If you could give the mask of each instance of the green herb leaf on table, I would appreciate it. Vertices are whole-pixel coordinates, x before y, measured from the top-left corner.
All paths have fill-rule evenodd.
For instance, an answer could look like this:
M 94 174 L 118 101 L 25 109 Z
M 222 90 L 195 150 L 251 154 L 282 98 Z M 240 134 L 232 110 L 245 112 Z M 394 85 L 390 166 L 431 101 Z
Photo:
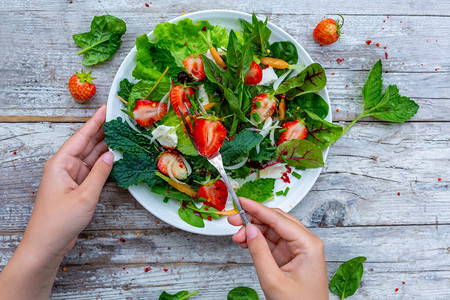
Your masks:
M 198 294 L 198 290 L 191 293 L 190 293 L 187 291 L 181 291 L 174 294 L 170 294 L 165 291 L 164 290 L 160 296 L 159 295 L 159 300 L 184 300 L 189 298 L 197 294 Z
M 178 213 L 181 219 L 187 223 L 195 227 L 202 228 L 205 226 L 202 217 L 194 213 L 195 212 L 191 208 L 185 207 L 183 205 L 179 208 Z
M 85 56 L 83 61 L 83 65 L 90 66 L 104 61 L 110 58 L 119 48 L 121 44 L 121 37 L 126 31 L 126 25 L 124 21 L 111 15 L 105 15 L 101 16 L 95 16 L 91 23 L 90 32 L 76 34 L 72 36 L 75 43 L 83 49 L 77 53 L 80 55 L 84 54 Z
M 329 287 L 332 292 L 337 295 L 342 299 L 352 296 L 356 291 L 359 287 L 361 279 L 363 275 L 363 264 L 367 259 L 364 257 L 356 257 L 344 263 L 338 268 L 336 273 L 333 277 L 330 282 Z
M 273 191 L 275 183 L 275 179 L 271 178 L 263 178 L 252 181 L 245 182 L 236 192 L 237 196 L 247 198 L 261 203 L 270 200 L 274 198 Z
M 270 47 L 270 51 L 269 56 L 275 58 L 281 59 L 285 61 L 290 65 L 292 65 L 297 64 L 298 60 L 298 51 L 296 47 L 292 42 L 288 41 L 282 41 L 280 42 L 276 42 L 271 44 Z
M 242 286 L 241 287 L 237 287 L 233 289 L 229 292 L 227 296 L 227 300 L 259 300 L 259 298 L 255 290 L 251 288 Z
M 329 110 L 329 106 L 327 102 L 318 94 L 314 93 L 308 93 L 301 95 L 294 98 L 288 102 L 287 117 L 297 115 L 303 111 L 307 111 L 311 112 L 315 114 L 319 117 L 323 119 L 328 115 Z
M 251 149 L 255 147 L 263 138 L 259 133 L 254 132 L 245 130 L 235 135 L 234 140 L 226 140 L 223 145 L 220 151 L 221 153 L 224 165 L 228 166 L 234 163 L 241 161 L 245 157 L 247 157 Z
M 277 147 L 275 158 L 276 162 L 285 162 L 290 166 L 304 168 L 316 168 L 323 167 L 324 165 L 322 152 L 319 146 L 307 140 L 297 139 L 289 140 L 284 142 Z
M 104 142 L 111 148 L 114 150 L 118 150 L 127 153 L 133 153 L 137 154 L 142 153 L 146 153 L 152 155 L 156 155 L 157 153 L 156 149 L 152 145 L 149 139 L 140 135 L 130 127 L 127 123 L 123 122 L 121 117 L 110 121 L 104 124 L 103 128 L 105 136 Z
M 308 66 L 297 75 L 281 83 L 276 92 L 276 94 L 281 94 L 286 93 L 286 99 L 292 99 L 303 94 L 312 92 L 316 92 L 324 88 L 327 81 L 324 69 L 319 63 L 314 63 Z
M 313 113 L 306 111 L 304 115 L 305 124 L 307 128 L 307 135 L 306 139 L 318 145 L 322 149 L 334 144 L 339 138 L 343 132 L 343 128 L 340 126 L 326 121 L 322 119 Z
M 382 86 L 383 88 L 382 79 L 382 64 L 380 59 L 375 64 L 370 71 L 366 82 L 362 90 L 362 93 L 364 102 L 364 106 L 363 111 L 372 108 L 378 104 L 381 98 L 382 94 Z
M 124 153 L 123 158 L 115 162 L 110 176 L 112 179 L 116 181 L 117 186 L 125 189 L 133 185 L 144 183 L 151 187 L 160 181 L 158 177 L 156 176 L 155 171 L 157 171 L 156 160 L 156 156 L 145 153 Z

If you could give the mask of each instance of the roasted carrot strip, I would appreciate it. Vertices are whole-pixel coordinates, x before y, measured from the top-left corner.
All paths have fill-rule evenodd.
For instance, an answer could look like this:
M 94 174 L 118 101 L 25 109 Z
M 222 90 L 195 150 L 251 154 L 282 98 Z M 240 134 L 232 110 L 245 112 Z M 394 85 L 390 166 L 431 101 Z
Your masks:
M 262 57 L 260 61 L 261 61 L 261 63 L 269 66 L 276 69 L 285 69 L 289 67 L 289 64 L 285 61 L 281 59 L 274 58 L 268 57 Z
M 218 211 L 214 212 L 215 214 L 227 216 L 232 215 L 239 213 L 236 209 L 230 209 L 232 210 L 222 211 Z
M 279 118 L 280 120 L 284 120 L 285 116 L 286 107 L 286 103 L 285 102 L 283 98 L 279 104 Z
M 184 183 L 178 183 L 174 181 L 171 179 L 169 179 L 168 183 L 173 187 L 179 191 L 188 195 L 189 196 L 193 197 L 197 196 L 197 192 L 196 192 L 188 185 Z

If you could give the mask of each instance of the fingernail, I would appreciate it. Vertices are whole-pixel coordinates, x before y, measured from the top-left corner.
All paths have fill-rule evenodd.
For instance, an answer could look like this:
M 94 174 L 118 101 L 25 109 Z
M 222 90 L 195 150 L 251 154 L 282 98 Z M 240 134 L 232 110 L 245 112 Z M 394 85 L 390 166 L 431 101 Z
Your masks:
M 258 229 L 254 225 L 249 223 L 246 227 L 246 234 L 247 240 L 250 240 L 254 238 L 258 235 Z
M 108 151 L 109 152 L 104 153 L 102 156 L 103 161 L 107 163 L 109 165 L 113 165 L 114 159 L 114 154 L 112 152 Z

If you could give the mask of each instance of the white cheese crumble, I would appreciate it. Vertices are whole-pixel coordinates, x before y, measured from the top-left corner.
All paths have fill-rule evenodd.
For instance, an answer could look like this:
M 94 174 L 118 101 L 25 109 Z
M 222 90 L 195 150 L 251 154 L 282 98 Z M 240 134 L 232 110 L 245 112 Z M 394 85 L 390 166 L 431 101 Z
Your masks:
M 278 78 L 273 68 L 271 67 L 269 67 L 262 70 L 262 79 L 260 83 L 257 85 L 262 85 L 267 86 L 275 82 Z
M 160 125 L 152 131 L 152 134 L 158 141 L 162 145 L 167 148 L 176 148 L 178 139 L 176 134 L 175 127 L 173 126 Z
M 235 180 L 229 177 L 229 178 L 230 183 L 232 187 L 236 192 L 240 187 L 239 181 L 238 183 L 236 180 Z
M 285 171 L 286 172 L 285 164 L 280 164 L 280 163 L 275 165 L 267 167 L 261 170 L 260 171 L 260 178 L 270 178 L 279 179 L 282 175 Z
M 209 99 L 208 95 L 205 90 L 203 84 L 200 84 L 198 88 L 198 97 L 202 105 L 204 106 L 209 103 Z

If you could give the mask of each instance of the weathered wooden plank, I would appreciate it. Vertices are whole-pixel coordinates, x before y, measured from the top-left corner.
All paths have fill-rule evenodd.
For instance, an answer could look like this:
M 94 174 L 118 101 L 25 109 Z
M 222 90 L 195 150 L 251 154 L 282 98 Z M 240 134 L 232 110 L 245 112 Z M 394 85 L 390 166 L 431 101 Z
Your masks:
M 272 21 L 287 31 L 300 41 L 315 60 L 323 64 L 326 69 L 329 81 L 328 86 L 333 108 L 341 110 L 335 115 L 334 120 L 351 120 L 359 113 L 362 100 L 360 94 L 367 75 L 367 71 L 378 58 L 382 58 L 385 70 L 389 72 L 385 76 L 385 83 L 398 83 L 401 93 L 418 101 L 423 106 L 413 120 L 420 121 L 448 121 L 450 113 L 448 79 L 450 52 L 445 50 L 450 47 L 450 41 L 446 39 L 439 40 L 439 32 L 450 30 L 450 17 L 432 17 L 426 18 L 418 16 L 391 16 L 390 18 L 353 15 L 346 16 L 345 33 L 339 42 L 332 46 L 321 47 L 312 39 L 311 34 L 318 17 L 317 15 L 295 17 L 277 13 L 272 16 Z M 11 25 L 1 30 L 0 41 L 4 46 L 1 50 L 0 61 L 3 67 L 0 78 L 3 84 L 0 88 L 0 110 L 2 115 L 11 116 L 33 116 L 27 121 L 31 121 L 38 116 L 49 116 L 86 117 L 92 115 L 96 108 L 106 101 L 111 82 L 119 65 L 133 45 L 137 35 L 150 30 L 157 24 L 176 16 L 178 13 L 165 14 L 155 10 L 120 11 L 117 15 L 124 18 L 128 25 L 128 32 L 123 38 L 123 45 L 111 60 L 94 67 L 98 94 L 88 103 L 78 104 L 72 100 L 67 89 L 68 78 L 81 67 L 81 58 L 76 55 L 78 48 L 71 39 L 71 35 L 86 30 L 92 16 L 88 14 L 78 16 L 76 11 L 68 11 L 63 14 L 57 13 L 65 4 L 61 4 L 50 11 L 15 11 L 4 15 L 6 23 Z M 365 40 L 372 40 L 372 45 L 366 45 Z M 344 58 L 344 62 L 336 63 L 338 58 Z M 386 51 L 389 55 L 389 59 L 384 59 Z M 9 122 L 13 119 L 3 118 Z M 379 41 L 380 47 L 375 46 Z
M 429 16 L 436 15 L 438 16 L 449 15 L 450 6 L 446 0 L 434 1 L 432 5 L 425 1 L 386 1 L 388 0 L 374 2 L 367 0 L 360 1 L 357 6 L 353 3 L 344 1 L 331 3 L 325 0 L 316 1 L 312 3 L 299 1 L 284 1 L 281 6 L 279 2 L 268 1 L 263 5 L 258 1 L 254 0 L 242 2 L 237 0 L 229 1 L 219 1 L 215 4 L 205 0 L 192 2 L 184 0 L 180 1 L 168 0 L 170 1 L 149 1 L 149 7 L 144 6 L 145 2 L 130 1 L 103 1 L 93 2 L 85 0 L 81 1 L 49 2 L 44 3 L 35 0 L 26 2 L 2 2 L 0 6 L 0 11 L 38 11 L 49 10 L 95 12 L 99 11 L 111 13 L 114 12 L 131 11 L 143 13 L 152 13 L 163 14 L 178 13 L 178 14 L 210 9 L 223 9 L 238 10 L 250 12 L 254 11 L 260 13 L 269 14 L 275 12 L 297 15 L 310 14 L 327 14 L 331 12 L 339 12 L 343 14 L 372 15 L 425 15 Z
M 291 212 L 309 226 L 332 226 L 336 225 L 351 226 L 407 224 L 450 224 L 449 192 L 450 164 L 449 158 L 450 123 L 417 123 L 400 124 L 374 123 L 360 123 L 332 147 L 325 168 L 308 196 Z M 22 124 L 2 124 L 0 131 L 1 140 L 0 147 L 0 171 L 3 175 L 0 179 L 0 199 L 2 203 L 0 217 L 0 231 L 23 230 L 31 213 L 33 202 L 42 171 L 43 164 L 74 131 L 79 128 L 80 124 Z M 127 192 L 117 188 L 109 182 L 104 190 L 93 221 L 88 228 L 93 230 L 130 228 L 137 229 L 153 229 L 160 228 L 153 217 L 134 200 Z

